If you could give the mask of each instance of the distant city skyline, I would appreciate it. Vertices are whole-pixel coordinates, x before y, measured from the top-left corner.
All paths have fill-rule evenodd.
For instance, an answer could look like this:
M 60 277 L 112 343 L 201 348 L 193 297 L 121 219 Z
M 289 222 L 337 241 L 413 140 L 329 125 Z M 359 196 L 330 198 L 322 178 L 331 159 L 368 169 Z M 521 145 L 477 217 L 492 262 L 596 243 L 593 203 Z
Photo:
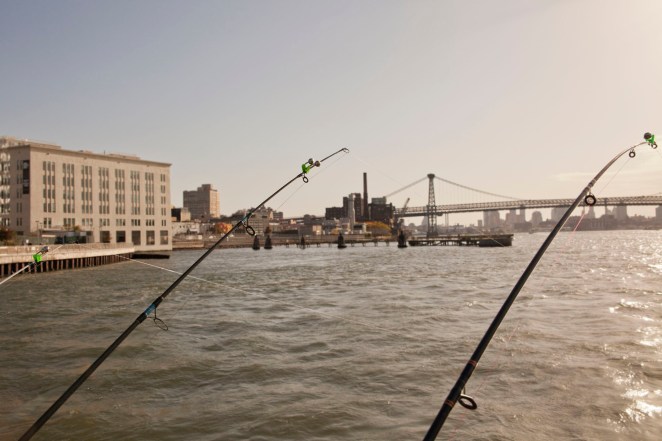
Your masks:
M 320 159 L 344 146 L 352 151 L 313 171 L 309 184 L 297 183 L 269 204 L 290 216 L 324 213 L 325 207 L 337 206 L 343 197 L 362 190 L 362 173 L 369 173 L 371 197 L 383 196 L 431 173 L 474 188 L 524 198 L 574 198 L 592 177 L 617 152 L 641 141 L 644 132 L 662 133 L 662 59 L 656 55 L 662 45 L 662 2 L 654 0 L 616 1 L 409 1 L 381 0 L 317 2 L 290 0 L 189 2 L 145 0 L 139 2 L 9 1 L 0 8 L 0 52 L 3 56 L 0 117 L 0 134 L 56 143 L 67 149 L 125 153 L 172 164 L 172 204 L 182 206 L 183 192 L 208 183 L 219 189 L 223 214 L 254 206 L 300 171 L 300 165 L 311 157 Z M 662 153 L 641 147 L 636 158 L 624 158 L 596 187 L 604 195 L 647 195 L 661 192 Z M 408 197 L 412 205 L 423 205 L 427 196 L 424 183 L 388 200 L 400 208 Z

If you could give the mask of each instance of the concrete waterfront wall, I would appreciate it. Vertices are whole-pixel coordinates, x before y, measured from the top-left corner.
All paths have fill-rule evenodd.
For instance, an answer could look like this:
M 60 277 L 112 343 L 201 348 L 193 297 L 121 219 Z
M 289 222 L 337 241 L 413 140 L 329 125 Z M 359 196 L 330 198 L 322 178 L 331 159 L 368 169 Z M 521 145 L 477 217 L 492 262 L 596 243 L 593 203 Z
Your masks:
M 26 272 L 45 272 L 58 270 L 82 268 L 120 262 L 132 257 L 135 251 L 134 245 L 126 244 L 69 244 L 65 245 L 49 245 L 49 251 L 43 255 L 42 260 L 39 264 L 32 265 Z M 44 245 L 27 245 L 25 246 L 0 246 L 0 278 L 4 278 L 22 269 L 34 261 L 33 256 L 41 250 Z

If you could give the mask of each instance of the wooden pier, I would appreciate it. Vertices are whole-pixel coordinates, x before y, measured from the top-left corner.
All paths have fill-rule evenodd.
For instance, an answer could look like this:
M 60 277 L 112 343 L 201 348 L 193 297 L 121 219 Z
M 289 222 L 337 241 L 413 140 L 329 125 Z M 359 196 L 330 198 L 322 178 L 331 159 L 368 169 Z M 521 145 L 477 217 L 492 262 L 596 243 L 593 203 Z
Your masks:
M 430 238 L 411 238 L 405 242 L 412 246 L 467 246 L 490 247 L 501 247 L 512 246 L 513 234 L 497 233 L 499 234 L 463 234 L 441 235 Z M 391 242 L 398 242 L 397 237 L 391 237 L 367 238 L 362 235 L 348 235 L 343 236 L 345 245 L 350 247 L 371 245 L 376 246 L 382 244 L 389 246 Z M 338 235 L 325 235 L 321 236 L 305 236 L 305 247 L 337 247 L 338 241 Z M 173 241 L 173 250 L 192 249 L 206 249 L 214 245 L 218 237 L 203 240 Z M 301 248 L 301 238 L 296 236 L 285 236 L 271 235 L 273 247 Z M 221 243 L 218 248 L 247 248 L 253 246 L 254 238 L 247 235 L 242 235 Z
M 442 235 L 430 238 L 412 239 L 407 240 L 410 246 L 468 246 L 491 247 L 501 247 L 512 246 L 513 234 L 458 234 L 456 235 Z

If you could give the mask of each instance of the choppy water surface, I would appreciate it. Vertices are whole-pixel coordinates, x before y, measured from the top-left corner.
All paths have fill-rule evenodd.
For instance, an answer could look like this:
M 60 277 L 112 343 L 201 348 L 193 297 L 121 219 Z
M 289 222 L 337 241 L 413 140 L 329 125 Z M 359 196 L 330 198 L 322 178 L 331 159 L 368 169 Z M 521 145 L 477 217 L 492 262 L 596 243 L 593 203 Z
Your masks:
M 34 440 L 421 440 L 485 330 L 546 235 L 517 235 L 512 248 L 439 247 L 398 249 L 394 246 L 331 248 L 215 251 L 157 310 L 170 329 L 164 332 L 147 319 L 35 436 Z M 511 440 L 659 440 L 662 426 L 662 231 L 615 231 L 560 234 L 527 283 L 466 387 L 480 407 L 473 412 L 456 405 L 438 439 Z M 90 269 L 20 276 L 0 287 L 0 439 L 16 440 L 158 295 L 201 255 L 201 251 L 175 252 L 169 261 L 148 261 L 171 271 L 131 262 Z

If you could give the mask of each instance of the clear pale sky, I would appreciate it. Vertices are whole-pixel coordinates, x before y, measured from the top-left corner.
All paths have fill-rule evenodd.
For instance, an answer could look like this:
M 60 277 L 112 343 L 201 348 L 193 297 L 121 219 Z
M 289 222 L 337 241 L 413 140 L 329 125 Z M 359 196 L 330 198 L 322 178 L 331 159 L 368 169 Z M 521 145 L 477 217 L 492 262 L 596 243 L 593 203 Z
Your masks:
M 386 195 L 431 173 L 485 191 L 525 198 L 575 198 L 595 173 L 618 152 L 641 141 L 644 131 L 656 132 L 662 142 L 662 1 L 657 0 L 343 1 L 162 1 L 16 1 L 0 0 L 0 135 L 54 142 L 64 148 L 136 154 L 144 159 L 172 163 L 172 203 L 180 207 L 183 193 L 208 182 L 220 190 L 222 214 L 256 205 L 300 171 L 300 164 L 310 157 L 319 159 L 345 146 L 352 152 L 336 162 L 329 160 L 305 186 L 294 185 L 269 204 L 289 216 L 324 213 L 324 207 L 341 205 L 343 195 L 362 191 L 362 172 L 368 172 L 370 197 Z M 641 153 L 605 179 L 604 196 L 662 193 L 662 153 L 640 147 Z M 410 196 L 410 206 L 427 203 L 427 181 L 389 199 L 398 207 Z M 436 181 L 437 203 L 456 194 Z

